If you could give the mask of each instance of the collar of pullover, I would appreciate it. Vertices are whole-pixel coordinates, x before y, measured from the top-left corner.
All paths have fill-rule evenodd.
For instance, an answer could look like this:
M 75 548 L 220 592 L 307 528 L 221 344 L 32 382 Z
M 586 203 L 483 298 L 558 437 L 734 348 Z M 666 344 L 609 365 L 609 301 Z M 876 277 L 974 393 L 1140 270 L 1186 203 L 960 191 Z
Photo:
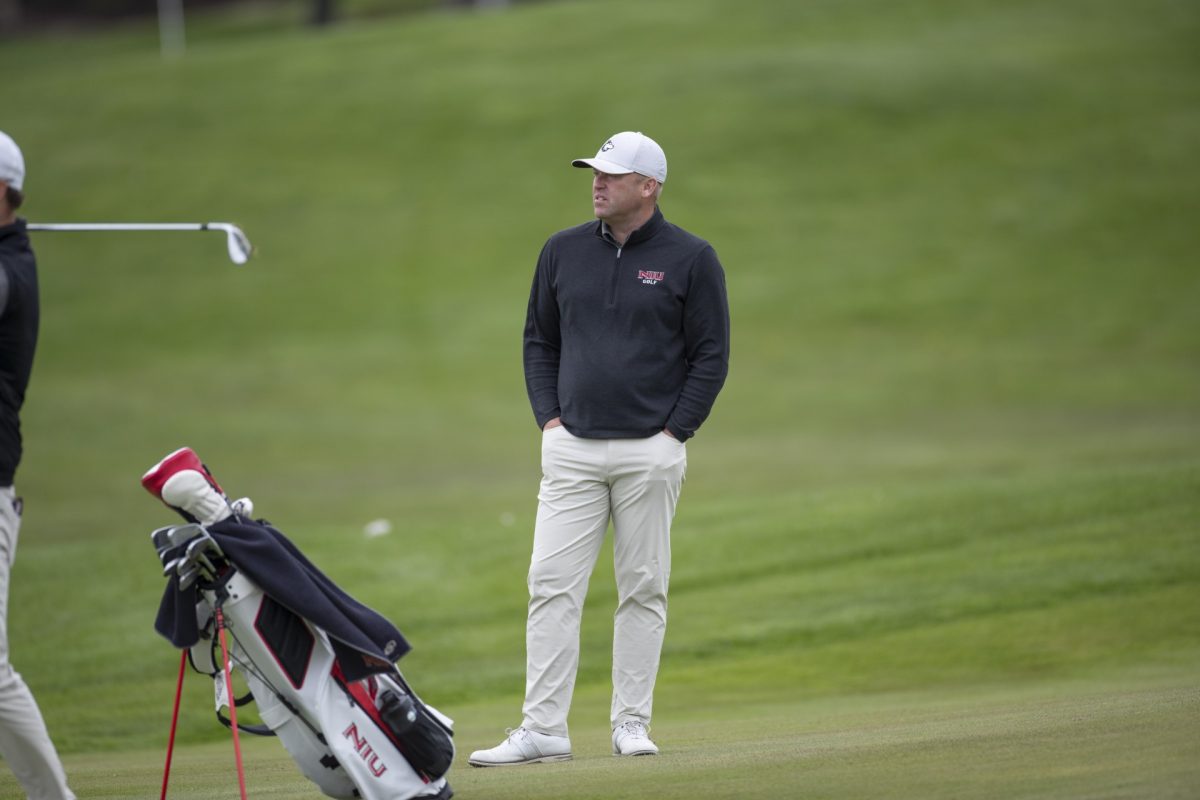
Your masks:
M 640 227 L 633 231 L 623 245 L 619 244 L 612 236 L 606 223 L 600 220 L 597 229 L 597 235 L 617 247 L 627 248 L 650 238 L 661 228 L 665 221 L 661 210 L 656 206 L 650 219 Z
M 7 225 L 0 225 L 0 241 L 8 240 L 12 238 L 14 242 L 20 243 L 27 237 L 26 228 L 26 221 L 22 218 L 17 218 L 15 221 Z

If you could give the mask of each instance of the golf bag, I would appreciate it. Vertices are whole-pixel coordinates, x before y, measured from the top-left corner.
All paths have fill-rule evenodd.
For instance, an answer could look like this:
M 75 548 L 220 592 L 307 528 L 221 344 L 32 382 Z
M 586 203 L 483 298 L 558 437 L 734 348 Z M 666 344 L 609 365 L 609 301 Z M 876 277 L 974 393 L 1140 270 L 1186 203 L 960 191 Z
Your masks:
M 169 579 L 155 625 L 157 631 L 188 654 L 194 668 L 214 678 L 218 719 L 230 724 L 221 711 L 254 700 L 264 726 L 237 726 L 243 732 L 277 736 L 304 774 L 329 797 L 370 800 L 405 800 L 409 798 L 450 798 L 453 794 L 445 778 L 454 756 L 451 721 L 419 699 L 393 663 L 410 648 L 400 632 L 382 616 L 352 599 L 309 562 L 290 540 L 269 524 L 235 515 L 208 526 L 196 523 L 157 529 L 151 537 Z M 226 682 L 220 629 L 227 635 L 230 664 L 245 678 L 250 694 L 237 700 Z

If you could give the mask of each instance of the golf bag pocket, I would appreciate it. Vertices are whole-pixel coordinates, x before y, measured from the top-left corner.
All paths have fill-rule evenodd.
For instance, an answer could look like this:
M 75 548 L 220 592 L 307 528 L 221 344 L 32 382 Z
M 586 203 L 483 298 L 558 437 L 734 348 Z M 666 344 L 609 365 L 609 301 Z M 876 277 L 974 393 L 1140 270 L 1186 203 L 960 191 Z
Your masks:
M 440 778 L 448 772 L 452 764 L 455 750 L 448 734 L 422 708 L 417 723 L 408 732 L 399 738 L 402 749 L 410 763 L 416 770 L 433 778 Z
M 247 676 L 247 682 L 254 696 L 261 719 L 277 737 L 285 749 L 294 760 L 304 776 L 318 786 L 325 795 L 340 800 L 351 800 L 359 796 L 354 783 L 323 741 L 323 737 L 305 720 L 286 706 L 266 685 L 252 676 Z
M 381 676 L 373 700 L 378 716 L 388 734 L 411 767 L 420 774 L 432 780 L 442 777 L 450 768 L 455 751 L 450 734 L 452 722 L 423 703 L 389 676 Z

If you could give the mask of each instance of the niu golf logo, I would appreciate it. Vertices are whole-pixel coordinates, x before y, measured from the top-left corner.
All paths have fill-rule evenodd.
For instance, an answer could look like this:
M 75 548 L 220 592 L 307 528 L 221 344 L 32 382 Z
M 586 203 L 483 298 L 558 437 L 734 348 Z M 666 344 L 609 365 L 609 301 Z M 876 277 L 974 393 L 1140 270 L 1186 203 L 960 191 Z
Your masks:
M 383 763 L 365 737 L 360 737 L 355 723 L 351 723 L 344 732 L 343 736 L 354 744 L 354 749 L 366 763 L 368 768 L 375 777 L 381 777 L 388 769 L 387 765 Z
M 613 149 L 615 146 L 612 140 L 610 138 L 601 148 L 601 152 L 606 152 Z
M 665 279 L 665 271 L 638 270 L 638 278 L 643 284 L 650 285 L 655 285 Z

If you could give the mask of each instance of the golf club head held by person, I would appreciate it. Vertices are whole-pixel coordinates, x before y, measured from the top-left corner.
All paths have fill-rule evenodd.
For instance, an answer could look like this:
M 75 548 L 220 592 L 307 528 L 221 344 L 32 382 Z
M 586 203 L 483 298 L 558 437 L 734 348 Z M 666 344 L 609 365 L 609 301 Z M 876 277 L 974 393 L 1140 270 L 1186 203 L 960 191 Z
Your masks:
M 528 396 L 541 436 L 542 477 L 527 581 L 530 595 L 526 632 L 526 685 L 522 724 L 495 747 L 474 752 L 468 762 L 475 766 L 503 766 L 570 759 L 571 747 L 567 722 L 579 657 L 579 624 L 589 579 L 611 520 L 617 593 L 612 660 L 613 689 L 610 717 L 613 755 L 654 755 L 659 749 L 650 737 L 653 697 L 667 617 L 667 595 L 671 563 L 670 530 L 687 466 L 687 442 L 706 420 L 729 372 L 730 324 L 724 270 L 711 244 L 665 219 L 658 205 L 668 173 L 664 149 L 643 133 L 625 130 L 604 141 L 594 157 L 574 159 L 573 166 L 590 169 L 593 220 L 553 234 L 542 248 L 533 277 L 524 331 L 524 369 Z

